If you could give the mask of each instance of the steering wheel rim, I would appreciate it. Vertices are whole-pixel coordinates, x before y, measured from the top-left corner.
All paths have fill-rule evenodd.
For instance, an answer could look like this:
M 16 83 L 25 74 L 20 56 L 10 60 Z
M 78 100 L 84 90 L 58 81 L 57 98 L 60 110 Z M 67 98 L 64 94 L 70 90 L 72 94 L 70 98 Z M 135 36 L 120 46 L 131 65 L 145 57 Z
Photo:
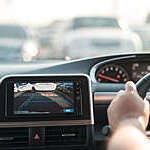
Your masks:
M 142 78 L 136 83 L 136 87 L 139 95 L 144 99 L 146 95 L 146 91 L 147 93 L 149 86 L 150 88 L 150 73 L 149 73 Z

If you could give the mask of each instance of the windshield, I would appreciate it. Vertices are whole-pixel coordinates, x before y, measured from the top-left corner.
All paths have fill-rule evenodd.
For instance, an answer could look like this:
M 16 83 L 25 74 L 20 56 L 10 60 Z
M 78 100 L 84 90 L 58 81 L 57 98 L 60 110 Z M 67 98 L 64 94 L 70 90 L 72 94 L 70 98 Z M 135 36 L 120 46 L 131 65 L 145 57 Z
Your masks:
M 60 0 L 1 0 L 0 3 L 0 65 L 5 63 L 10 64 L 16 63 L 20 64 L 29 63 L 47 63 L 65 61 L 83 58 L 107 55 L 139 52 L 150 52 L 150 1 L 148 0 L 139 1 L 135 0 Z

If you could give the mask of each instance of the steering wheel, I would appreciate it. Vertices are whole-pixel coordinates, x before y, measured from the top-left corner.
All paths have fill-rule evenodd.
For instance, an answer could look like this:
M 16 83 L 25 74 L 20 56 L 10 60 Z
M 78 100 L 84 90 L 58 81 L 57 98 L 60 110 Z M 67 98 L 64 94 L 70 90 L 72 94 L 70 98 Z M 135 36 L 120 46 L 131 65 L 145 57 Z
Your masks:
M 146 75 L 142 78 L 136 83 L 137 90 L 139 95 L 144 99 L 146 95 L 146 91 L 147 93 L 149 86 L 150 88 L 150 73 Z

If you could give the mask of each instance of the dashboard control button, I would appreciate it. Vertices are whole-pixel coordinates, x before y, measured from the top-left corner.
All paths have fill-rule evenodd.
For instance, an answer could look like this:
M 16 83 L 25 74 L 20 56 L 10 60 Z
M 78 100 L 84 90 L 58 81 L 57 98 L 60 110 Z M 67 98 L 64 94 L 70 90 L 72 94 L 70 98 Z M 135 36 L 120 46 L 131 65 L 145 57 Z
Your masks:
M 40 137 L 38 133 L 36 133 L 34 137 L 33 136 L 34 140 L 40 140 Z
M 34 145 L 40 144 L 44 144 L 45 138 L 45 128 L 41 127 L 32 127 L 34 128 L 29 128 L 29 144 Z
M 76 91 L 76 94 L 79 95 L 80 95 L 80 91 Z
M 81 84 L 80 82 L 77 82 L 75 83 L 76 89 L 79 89 Z
M 80 100 L 80 96 L 77 96 L 76 99 L 78 102 Z

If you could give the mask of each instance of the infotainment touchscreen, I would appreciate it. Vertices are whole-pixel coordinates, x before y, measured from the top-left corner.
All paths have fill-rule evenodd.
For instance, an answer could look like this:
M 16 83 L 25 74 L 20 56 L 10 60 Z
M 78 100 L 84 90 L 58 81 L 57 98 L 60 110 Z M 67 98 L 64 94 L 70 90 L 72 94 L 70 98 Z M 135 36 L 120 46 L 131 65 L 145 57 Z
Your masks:
M 89 80 L 87 76 L 81 75 L 54 75 L 35 75 L 31 76 L 27 75 L 21 76 L 20 74 L 15 76 L 9 76 L 4 79 L 1 85 L 5 87 L 4 97 L 5 101 L 5 117 L 7 118 L 24 120 L 25 118 L 28 120 L 39 120 L 43 118 L 46 120 L 56 120 L 73 119 L 82 118 L 85 110 L 86 114 L 85 108 L 89 107 L 89 92 L 88 94 L 89 88 Z M 87 101 L 83 101 L 84 98 Z
M 63 113 L 72 113 L 75 111 L 74 108 L 74 103 L 75 105 L 74 98 L 74 82 L 69 81 L 65 82 L 35 82 L 37 81 L 24 82 L 20 81 L 22 82 L 15 82 L 13 88 L 14 86 L 13 101 L 13 112 L 15 115 L 38 114 L 44 114 Z

